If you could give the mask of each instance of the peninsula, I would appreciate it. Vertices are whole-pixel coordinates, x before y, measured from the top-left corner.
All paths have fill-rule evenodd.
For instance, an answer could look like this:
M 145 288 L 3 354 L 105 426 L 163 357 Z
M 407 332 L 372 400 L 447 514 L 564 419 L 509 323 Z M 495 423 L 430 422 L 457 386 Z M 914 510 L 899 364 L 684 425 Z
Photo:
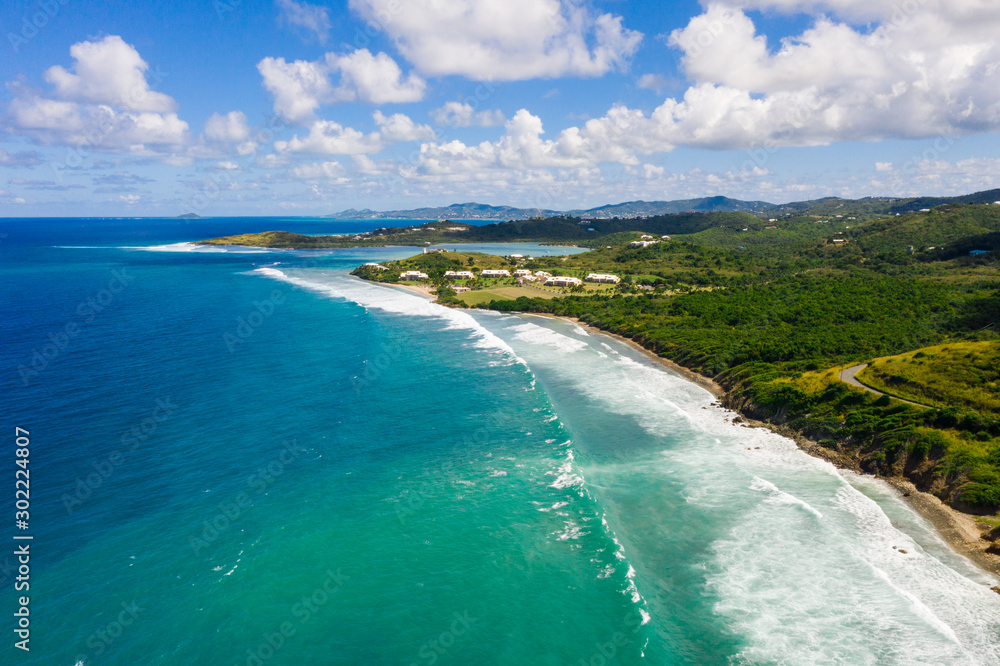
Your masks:
M 633 231 L 601 231 L 590 252 L 564 257 L 497 256 L 439 249 L 401 260 L 360 265 L 353 274 L 367 280 L 423 286 L 444 305 L 564 316 L 632 340 L 648 350 L 717 382 L 724 390 L 723 404 L 798 440 L 809 451 L 845 467 L 910 482 L 955 509 L 975 516 L 982 539 L 975 556 L 1000 571 L 1000 355 L 1000 205 L 949 204 L 905 215 L 798 215 L 766 220 L 743 214 L 711 214 L 674 220 L 672 229 L 684 228 L 688 233 L 662 234 L 669 224 L 660 218 L 629 221 Z M 562 218 L 548 222 L 554 230 L 567 222 Z

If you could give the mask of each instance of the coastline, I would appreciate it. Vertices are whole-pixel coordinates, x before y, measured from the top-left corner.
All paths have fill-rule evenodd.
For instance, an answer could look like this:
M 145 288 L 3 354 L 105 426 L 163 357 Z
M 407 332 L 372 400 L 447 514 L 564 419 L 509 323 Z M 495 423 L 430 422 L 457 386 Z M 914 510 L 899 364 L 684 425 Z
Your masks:
M 1000 581 L 1000 556 L 985 552 L 991 543 L 980 537 L 986 532 L 979 527 L 975 517 L 952 508 L 933 495 L 919 490 L 907 478 L 900 477 L 873 476 L 889 485 L 916 513 L 930 523 L 940 538 L 956 553 L 967 558 L 983 571 Z M 728 392 L 711 378 L 687 368 L 644 347 L 630 338 L 593 326 L 574 317 L 561 316 L 544 313 L 519 313 L 523 316 L 559 319 L 576 325 L 589 332 L 611 337 L 625 344 L 649 359 L 708 391 L 724 407 Z M 725 407 L 739 416 L 732 420 L 733 425 L 745 425 L 752 428 L 765 428 L 783 437 L 793 440 L 802 452 L 831 463 L 838 468 L 864 474 L 856 460 L 822 446 L 789 427 L 756 420 L 745 415 L 736 408 Z M 436 301 L 430 287 L 414 285 L 394 284 L 389 286 L 395 286 Z M 991 588 L 1000 595 L 1000 585 Z
M 934 495 L 919 490 L 905 477 L 874 476 L 888 485 L 917 513 L 931 524 L 942 540 L 955 552 L 970 560 L 983 571 L 1000 579 L 1000 556 L 985 552 L 990 543 L 981 538 L 983 532 L 973 515 L 960 512 L 947 505 Z M 640 352 L 645 356 L 707 390 L 721 402 L 727 395 L 726 390 L 712 379 L 691 370 L 657 354 L 626 337 L 589 325 L 576 318 L 538 313 L 525 313 L 530 315 L 564 320 L 579 326 L 587 331 L 611 337 Z M 838 468 L 864 474 L 855 460 L 824 447 L 787 427 L 768 423 L 746 417 L 736 409 L 727 408 L 740 416 L 733 420 L 734 425 L 742 424 L 755 428 L 766 428 L 779 435 L 794 441 L 803 452 L 831 463 Z M 1000 593 L 1000 587 L 994 587 L 994 591 Z

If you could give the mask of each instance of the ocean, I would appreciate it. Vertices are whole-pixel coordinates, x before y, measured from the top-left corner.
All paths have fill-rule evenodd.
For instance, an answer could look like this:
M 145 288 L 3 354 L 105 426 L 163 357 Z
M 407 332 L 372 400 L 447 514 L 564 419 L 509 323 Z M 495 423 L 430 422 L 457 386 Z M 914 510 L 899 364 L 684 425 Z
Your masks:
M 98 219 L 0 220 L 0 388 L 6 472 L 0 605 L 5 621 L 0 663 L 66 666 L 413 664 L 623 665 L 650 664 L 1000 664 L 1000 598 L 989 588 L 998 582 L 956 554 L 887 486 L 803 454 L 791 440 L 735 423 L 710 394 L 619 341 L 553 318 L 446 309 L 399 288 L 363 283 L 347 274 L 360 263 L 410 256 L 415 248 L 379 248 L 309 252 L 196 248 L 185 241 L 247 231 L 282 229 L 304 233 L 349 233 L 385 225 L 383 221 L 224 218 L 199 220 Z M 30 525 L 14 528 L 15 427 L 27 430 L 30 443 Z M 30 595 L 30 652 L 16 648 L 19 596 Z M 17 592 L 17 547 L 30 542 L 29 592 Z M 520 244 L 478 248 L 499 253 L 575 252 Z

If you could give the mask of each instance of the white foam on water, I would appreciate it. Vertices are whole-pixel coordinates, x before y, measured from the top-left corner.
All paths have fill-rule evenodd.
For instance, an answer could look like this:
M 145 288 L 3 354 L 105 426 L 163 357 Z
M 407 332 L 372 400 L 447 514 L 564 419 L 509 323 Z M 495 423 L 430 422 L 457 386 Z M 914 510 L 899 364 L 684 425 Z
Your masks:
M 750 485 L 751 489 L 759 492 L 768 493 L 768 498 L 764 501 L 780 504 L 784 504 L 799 507 L 818 518 L 823 518 L 822 513 L 806 502 L 790 494 L 779 489 L 772 483 L 759 477 L 755 476 Z
M 555 332 L 550 329 L 529 323 L 509 327 L 510 331 L 514 332 L 514 339 L 532 344 L 545 345 L 562 352 L 572 353 L 588 348 L 588 343 Z
M 553 476 L 557 478 L 548 486 L 557 489 L 563 489 L 573 487 L 582 487 L 584 483 L 584 478 L 574 469 L 574 457 L 572 449 L 568 449 L 566 457 L 556 471 L 552 471 L 546 472 L 546 475 Z
M 746 646 L 735 659 L 736 663 L 967 664 L 1000 664 L 1000 602 L 979 577 L 963 575 L 964 568 L 949 566 L 951 560 L 934 556 L 893 525 L 880 505 L 852 487 L 831 463 L 804 454 L 795 443 L 768 430 L 733 425 L 735 414 L 719 407 L 709 392 L 650 362 L 641 362 L 625 345 L 592 335 L 591 353 L 578 345 L 584 342 L 555 328 L 546 334 L 516 323 L 495 329 L 538 372 L 556 377 L 602 410 L 631 418 L 652 436 L 668 436 L 670 443 L 657 459 L 639 465 L 601 466 L 601 473 L 623 481 L 633 474 L 644 474 L 643 486 L 654 486 L 657 476 L 681 486 L 681 496 L 700 511 L 718 512 L 720 534 L 713 534 L 704 565 L 705 590 L 714 601 L 714 611 Z M 615 556 L 629 571 L 625 578 L 634 582 L 636 569 L 644 572 L 645 552 L 626 552 L 607 519 L 601 520 L 616 549 Z M 611 355 L 603 358 L 596 353 L 598 345 Z M 565 357 L 569 347 L 575 350 L 570 363 Z M 593 488 L 597 501 L 605 490 Z M 563 483 L 570 485 L 570 465 Z
M 120 246 L 119 249 L 155 252 L 205 253 L 257 254 L 264 254 L 279 251 L 275 249 L 254 248 L 239 246 L 200 245 L 188 242 L 148 246 Z
M 335 275 L 312 274 L 303 276 L 291 275 L 282 270 L 271 267 L 260 267 L 255 273 L 329 296 L 356 303 L 364 308 L 399 315 L 424 317 L 441 321 L 444 325 L 444 330 L 462 330 L 470 333 L 470 341 L 474 348 L 503 354 L 512 362 L 524 364 L 509 345 L 485 328 L 466 312 L 435 304 L 428 299 L 405 290 L 375 285 L 355 278 Z

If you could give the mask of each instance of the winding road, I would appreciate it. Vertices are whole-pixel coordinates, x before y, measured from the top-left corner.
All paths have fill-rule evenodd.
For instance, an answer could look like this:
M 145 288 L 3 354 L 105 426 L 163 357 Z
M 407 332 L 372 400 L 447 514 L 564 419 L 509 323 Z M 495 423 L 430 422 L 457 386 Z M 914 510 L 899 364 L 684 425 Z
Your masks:
M 857 379 L 856 375 L 867 367 L 868 363 L 863 363 L 840 370 L 840 379 L 848 384 L 865 390 L 872 393 L 880 396 L 887 395 L 891 398 L 908 404 L 924 408 L 934 409 L 934 407 L 927 405 L 911 401 L 889 394 L 884 393 L 864 384 Z

